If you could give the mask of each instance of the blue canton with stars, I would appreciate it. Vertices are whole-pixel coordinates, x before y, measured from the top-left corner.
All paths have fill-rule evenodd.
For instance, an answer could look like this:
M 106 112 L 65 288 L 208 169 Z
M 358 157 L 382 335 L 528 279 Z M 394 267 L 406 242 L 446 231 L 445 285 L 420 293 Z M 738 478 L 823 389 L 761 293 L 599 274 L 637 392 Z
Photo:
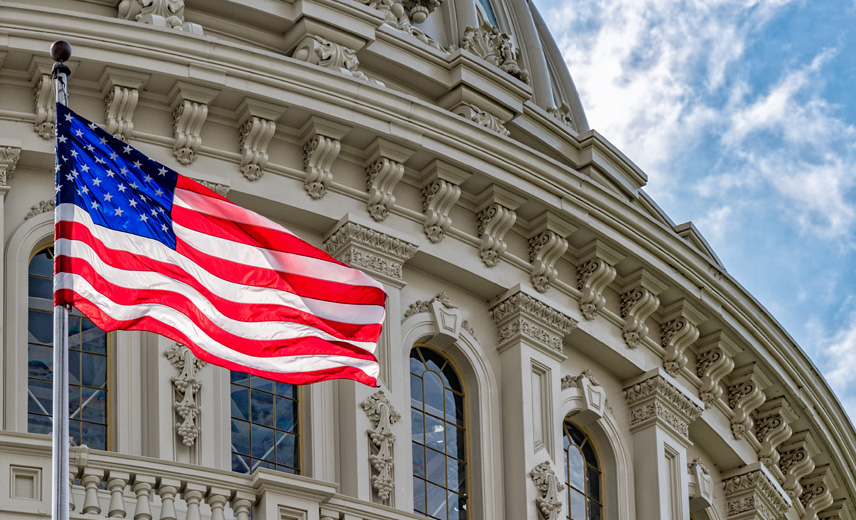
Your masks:
M 89 121 L 79 116 L 62 104 L 57 103 L 57 134 L 56 204 L 72 203 L 87 211 L 95 224 L 111 229 L 157 240 L 174 249 L 176 244 L 171 215 L 174 192 L 178 176 L 176 172 L 156 162 Z

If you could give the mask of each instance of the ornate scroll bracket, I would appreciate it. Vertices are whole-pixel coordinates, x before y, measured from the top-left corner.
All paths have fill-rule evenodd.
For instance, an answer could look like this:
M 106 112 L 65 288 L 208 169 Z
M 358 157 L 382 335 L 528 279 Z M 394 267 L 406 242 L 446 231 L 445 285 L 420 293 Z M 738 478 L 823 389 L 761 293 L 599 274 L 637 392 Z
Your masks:
M 294 59 L 302 61 L 344 74 L 365 82 L 382 85 L 379 81 L 369 79 L 364 73 L 358 70 L 359 62 L 355 50 L 330 41 L 320 36 L 311 34 L 305 36 L 297 45 L 292 55 Z
M 630 407 L 631 431 L 634 432 L 655 424 L 661 426 L 674 433 L 676 438 L 690 445 L 688 428 L 690 423 L 701 416 L 703 409 L 700 403 L 693 397 L 687 395 L 661 375 L 652 371 L 645 379 L 625 388 L 623 393 Z
M 306 174 L 304 181 L 304 186 L 308 194 L 314 199 L 320 199 L 325 195 L 332 181 L 333 176 L 332 166 L 340 151 L 341 147 L 340 141 L 349 131 L 350 127 L 316 117 L 312 115 L 301 128 L 302 137 L 301 141 L 304 149 L 304 170 Z
M 756 462 L 743 467 L 735 472 L 730 472 L 723 475 L 723 486 L 726 500 L 727 518 L 744 519 L 757 518 L 767 520 L 773 520 L 781 517 L 792 507 L 792 502 L 762 464 Z
M 99 80 L 102 95 L 104 96 L 107 131 L 126 143 L 133 133 L 133 115 L 139 99 L 139 92 L 144 86 L 150 75 L 121 70 L 110 67 L 106 67 Z
M 246 97 L 239 106 L 237 111 L 240 130 L 239 148 L 241 153 L 240 162 L 240 169 L 245 178 L 251 181 L 257 180 L 263 175 L 268 159 L 267 149 L 276 131 L 276 121 L 286 112 L 283 108 Z
M 173 126 L 174 140 L 173 154 L 181 164 L 188 165 L 194 161 L 202 141 L 201 136 L 201 130 L 207 118 L 208 110 L 208 104 L 219 94 L 216 90 L 180 81 L 173 86 L 169 96 L 174 118 Z
M 480 250 L 480 257 L 487 267 L 495 267 L 507 249 L 504 239 L 505 234 L 512 228 L 517 218 L 515 210 L 524 203 L 525 199 L 497 185 L 491 185 L 478 196 L 478 234 L 481 239 Z
M 340 221 L 324 242 L 324 246 L 328 253 L 338 260 L 350 265 L 364 270 L 384 282 L 400 288 L 405 285 L 402 272 L 403 264 L 413 256 L 418 249 L 417 245 L 391 236 L 352 220 L 348 217 Z
M 778 449 L 780 455 L 779 468 L 784 476 L 783 488 L 792 499 L 796 500 L 802 493 L 803 489 L 799 480 L 813 471 L 815 467 L 813 459 L 821 451 L 808 430 L 804 430 L 793 434 L 789 440 L 781 445 Z
M 543 302 L 534 296 L 522 291 L 519 285 L 499 298 L 489 311 L 497 327 L 499 338 L 498 350 L 502 351 L 512 345 L 522 342 L 529 343 L 557 360 L 564 360 L 563 347 L 563 338 L 577 327 L 577 321 Z
M 394 485 L 393 470 L 394 466 L 393 447 L 395 436 L 391 430 L 391 425 L 399 420 L 400 416 L 394 409 L 382 390 L 380 390 L 369 397 L 360 404 L 373 426 L 367 432 L 372 443 L 372 453 L 368 456 L 377 474 L 371 476 L 372 483 L 382 501 L 388 504 Z
M 118 7 L 118 17 L 124 19 L 155 26 L 169 28 L 199 35 L 203 35 L 203 29 L 200 24 L 186 22 L 184 18 L 184 10 L 185 4 L 184 0 L 122 0 Z
M 437 243 L 441 241 L 452 224 L 452 220 L 449 214 L 460 196 L 461 191 L 459 185 L 473 174 L 435 159 L 423 172 L 422 192 L 423 198 L 422 210 L 424 215 L 423 228 L 426 235 L 432 243 Z
M 30 63 L 28 69 L 30 80 L 34 90 L 34 107 L 35 111 L 34 130 L 45 140 L 55 139 L 56 100 L 54 82 L 51 76 L 52 60 L 45 58 L 34 58 Z
M 706 318 L 697 307 L 686 299 L 681 299 L 667 307 L 663 312 L 662 337 L 662 344 L 664 351 L 663 363 L 666 372 L 674 377 L 686 364 L 688 360 L 685 352 L 686 348 L 697 340 L 699 336 L 698 325 L 702 323 Z
M 533 285 L 538 292 L 545 292 L 556 278 L 558 273 L 554 263 L 567 251 L 568 243 L 566 238 L 576 231 L 577 227 L 558 216 L 546 211 L 531 221 L 531 229 L 529 237 L 529 259 L 532 266 L 530 277 Z
M 659 307 L 660 301 L 657 295 L 666 290 L 667 286 L 646 269 L 640 268 L 625 278 L 621 293 L 621 316 L 625 321 L 623 328 L 623 337 L 628 348 L 636 348 L 641 340 L 647 336 L 648 328 L 645 322 L 652 313 Z
M 463 320 L 463 315 L 457 306 L 453 305 L 446 292 L 442 292 L 437 296 L 428 301 L 418 300 L 409 306 L 404 315 L 404 319 L 419 313 L 431 313 L 437 327 L 438 333 L 425 342 L 440 347 L 444 347 L 458 340 L 461 330 L 465 330 L 475 338 L 474 330 L 467 320 Z
M 701 459 L 697 458 L 688 464 L 689 484 L 689 501 L 690 511 L 694 512 L 702 510 L 712 506 L 714 502 L 713 480 L 708 469 L 704 464 Z
M 624 257 L 620 253 L 598 240 L 594 240 L 581 250 L 578 268 L 578 288 L 581 292 L 579 303 L 581 313 L 586 320 L 593 320 L 595 316 L 603 307 L 606 301 L 602 291 L 614 280 L 617 270 L 613 267 Z
M 543 520 L 559 520 L 563 505 L 560 499 L 560 492 L 564 490 L 564 486 L 556 476 L 548 461 L 539 464 L 531 470 L 529 474 L 533 481 L 540 495 L 536 498 L 536 502 L 540 515 Z
M 366 168 L 367 178 L 366 187 L 368 194 L 367 208 L 372 218 L 377 221 L 382 221 L 386 219 L 390 210 L 395 204 L 394 190 L 404 173 L 404 163 L 415 151 L 377 137 L 366 150 Z
M 818 517 L 818 513 L 822 512 L 833 504 L 832 488 L 837 486 L 829 466 L 825 465 L 817 468 L 810 474 L 803 478 L 802 483 L 804 491 L 799 495 L 799 501 L 804 510 L 801 520 L 816 520 Z
M 11 179 L 20 157 L 21 148 L 17 146 L 4 146 L 0 145 L 0 189 L 8 188 L 8 183 Z
M 766 397 L 762 391 L 763 387 L 769 386 L 770 381 L 761 375 L 759 367 L 753 363 L 734 370 L 729 378 L 728 393 L 728 405 L 733 411 L 731 422 L 732 431 L 735 439 L 742 439 L 747 432 L 751 432 L 754 423 L 751 413 L 765 402 Z
M 697 375 L 701 380 L 699 395 L 706 407 L 710 407 L 714 401 L 722 397 L 723 391 L 720 383 L 725 376 L 731 372 L 734 367 L 733 357 L 737 355 L 741 350 L 725 331 L 720 330 L 706 336 L 698 341 L 697 364 Z
M 461 48 L 471 52 L 507 73 L 528 84 L 529 83 L 528 72 L 519 65 L 521 59 L 519 49 L 514 49 L 510 37 L 488 22 L 484 22 L 479 28 L 466 27 L 463 38 Z
M 486 111 L 471 103 L 463 103 L 452 109 L 452 112 L 483 127 L 507 137 L 510 133 L 505 126 L 505 122 L 498 117 Z
M 589 368 L 576 376 L 567 375 L 561 379 L 561 389 L 571 391 L 571 401 L 575 401 L 575 405 L 568 415 L 573 418 L 575 422 L 581 426 L 585 426 L 602 418 L 607 407 L 605 390 L 599 383 Z
M 778 464 L 780 456 L 777 450 L 778 446 L 789 439 L 793 433 L 790 424 L 796 420 L 796 415 L 784 397 L 779 397 L 768 401 L 757 409 L 754 419 L 754 434 L 761 446 L 758 456 L 760 461 L 775 474 L 779 471 Z
M 177 431 L 182 438 L 183 444 L 189 447 L 193 446 L 198 436 L 200 430 L 196 420 L 200 413 L 200 408 L 197 402 L 197 397 L 202 385 L 197 376 L 198 373 L 207 363 L 195 357 L 189 348 L 183 345 L 176 343 L 169 347 L 165 354 L 173 366 L 180 371 L 179 375 L 171 378 L 177 396 L 174 406 L 176 412 L 184 421 L 177 427 Z
M 576 124 L 573 118 L 570 108 L 567 103 L 563 103 L 557 107 L 547 108 L 547 112 L 558 120 L 564 125 L 568 126 L 576 131 Z

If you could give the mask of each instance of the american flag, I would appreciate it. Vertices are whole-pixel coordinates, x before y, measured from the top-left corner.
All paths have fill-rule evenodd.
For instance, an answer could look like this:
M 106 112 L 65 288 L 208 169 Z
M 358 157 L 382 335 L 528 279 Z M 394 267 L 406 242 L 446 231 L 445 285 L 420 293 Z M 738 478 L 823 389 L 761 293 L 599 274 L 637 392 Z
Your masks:
M 155 332 L 188 346 L 199 359 L 221 366 L 284 382 L 300 384 L 347 377 L 375 387 L 379 366 L 373 354 L 381 331 L 386 296 L 380 283 L 308 244 L 273 221 L 238 206 L 196 182 L 151 159 L 65 107 L 57 103 L 57 134 L 55 258 L 55 305 L 71 304 L 104 330 L 143 330 Z

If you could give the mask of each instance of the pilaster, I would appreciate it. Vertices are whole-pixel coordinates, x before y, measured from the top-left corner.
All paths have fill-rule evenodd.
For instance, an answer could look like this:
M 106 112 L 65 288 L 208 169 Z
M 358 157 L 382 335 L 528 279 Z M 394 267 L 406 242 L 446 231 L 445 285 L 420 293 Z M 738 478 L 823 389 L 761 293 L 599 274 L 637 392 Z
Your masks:
M 424 215 L 423 229 L 430 241 L 434 243 L 440 242 L 451 227 L 452 223 L 450 212 L 456 203 L 461 193 L 460 184 L 469 178 L 472 174 L 448 163 L 439 160 L 435 160 L 423 170 L 422 191 L 423 199 L 422 208 Z
M 646 338 L 649 329 L 645 322 L 657 309 L 660 304 L 659 295 L 669 287 L 649 270 L 644 268 L 640 268 L 624 278 L 621 290 L 621 316 L 625 321 L 623 327 L 623 338 L 629 348 L 636 348 L 640 342 Z
M 515 210 L 525 202 L 524 198 L 496 184 L 491 184 L 477 196 L 477 203 L 478 233 L 481 240 L 480 247 L 480 256 L 486 267 L 493 267 L 497 265 L 507 249 L 507 245 L 504 240 L 505 235 L 515 224 L 517 217 Z
M 668 520 L 689 517 L 689 476 L 687 472 L 687 447 L 692 445 L 689 436 L 689 424 L 701 415 L 703 408 L 700 401 L 687 393 L 672 379 L 661 370 L 657 368 L 628 383 L 623 392 L 630 409 L 630 429 L 632 436 L 634 456 L 634 467 L 644 469 L 635 473 L 636 510 L 638 518 Z
M 684 368 L 688 360 L 685 351 L 689 345 L 693 344 L 699 338 L 699 331 L 698 326 L 707 319 L 699 307 L 688 299 L 680 299 L 663 309 L 662 327 L 662 345 L 664 349 L 663 364 L 666 373 L 674 377 Z
M 599 239 L 595 239 L 581 249 L 579 256 L 577 269 L 578 277 L 578 288 L 581 292 L 579 303 L 580 312 L 586 320 L 593 320 L 598 312 L 602 309 L 606 301 L 602 291 L 615 279 L 616 273 L 615 265 L 624 257 L 619 252 Z
M 760 462 L 755 462 L 732 471 L 722 474 L 723 487 L 725 493 L 727 517 L 730 520 L 772 520 L 781 518 L 790 509 L 792 504 L 790 499 L 775 479 Z
M 304 169 L 306 176 L 304 180 L 304 186 L 308 194 L 314 199 L 320 199 L 326 194 L 333 177 L 332 167 L 341 149 L 340 140 L 351 130 L 348 126 L 316 116 L 310 116 L 301 128 L 301 142 L 304 152 Z
M 379 137 L 378 137 L 365 149 L 367 179 L 366 184 L 368 195 L 367 208 L 372 218 L 377 221 L 382 221 L 386 219 L 390 210 L 394 207 L 395 201 L 394 190 L 404 173 L 404 162 L 416 151 Z
M 546 481 L 539 483 L 531 479 L 527 471 L 537 466 L 561 464 L 561 440 L 553 433 L 558 431 L 555 406 L 561 391 L 561 363 L 565 358 L 562 349 L 563 338 L 576 327 L 577 322 L 534 295 L 526 292 L 518 285 L 496 299 L 489 312 L 497 327 L 502 377 L 501 395 L 502 417 L 513 418 L 502 423 L 506 518 L 534 518 L 537 510 L 551 518 L 556 509 L 547 503 L 554 499 L 544 489 Z
M 549 211 L 545 211 L 530 222 L 529 243 L 529 258 L 531 265 L 530 277 L 533 285 L 538 292 L 546 292 L 549 287 L 555 280 L 558 274 L 555 263 L 568 249 L 567 237 L 579 229 L 569 221 Z

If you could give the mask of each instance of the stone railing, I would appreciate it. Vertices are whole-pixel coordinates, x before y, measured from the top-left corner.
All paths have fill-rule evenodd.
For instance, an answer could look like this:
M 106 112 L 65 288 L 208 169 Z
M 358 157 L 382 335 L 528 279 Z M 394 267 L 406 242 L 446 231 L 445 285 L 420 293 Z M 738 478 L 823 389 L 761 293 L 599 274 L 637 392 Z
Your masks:
M 295 519 L 318 520 L 401 520 L 421 518 L 391 508 L 336 494 L 337 484 L 262 469 L 248 475 L 204 467 L 76 447 L 71 450 L 70 466 L 72 511 L 71 519 L 90 520 L 120 518 L 139 520 L 265 520 Z M 49 437 L 0 431 L 0 473 L 11 478 L 0 478 L 0 520 L 45 517 L 51 514 L 51 457 Z

